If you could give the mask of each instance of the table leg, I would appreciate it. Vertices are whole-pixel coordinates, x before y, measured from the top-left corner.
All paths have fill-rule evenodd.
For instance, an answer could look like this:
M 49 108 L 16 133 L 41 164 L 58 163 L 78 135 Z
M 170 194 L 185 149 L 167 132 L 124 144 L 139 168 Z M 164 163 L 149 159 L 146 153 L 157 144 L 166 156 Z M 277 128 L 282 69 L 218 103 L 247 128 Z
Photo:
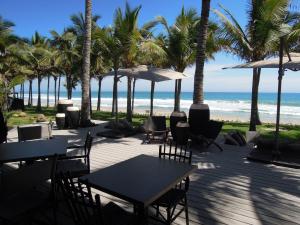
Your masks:
M 148 225 L 148 207 L 138 206 L 137 211 L 138 209 L 138 224 L 141 225 Z

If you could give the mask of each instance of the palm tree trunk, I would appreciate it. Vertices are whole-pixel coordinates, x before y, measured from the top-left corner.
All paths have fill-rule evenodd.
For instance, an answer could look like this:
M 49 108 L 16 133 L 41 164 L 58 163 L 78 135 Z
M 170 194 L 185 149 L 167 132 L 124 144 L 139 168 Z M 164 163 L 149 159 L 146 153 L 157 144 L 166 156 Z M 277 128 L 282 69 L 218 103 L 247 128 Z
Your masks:
M 253 72 L 252 91 L 251 106 L 250 125 L 249 130 L 252 131 L 256 131 L 256 125 L 260 122 L 259 118 L 258 107 L 258 95 L 260 76 L 260 70 L 254 67 Z
M 132 98 L 132 111 L 131 109 L 133 115 L 134 112 L 134 104 L 135 96 L 135 92 L 136 78 L 134 78 L 133 83 Z
M 126 117 L 127 121 L 132 122 L 132 110 L 131 112 L 132 108 L 131 106 L 132 94 L 132 77 L 128 76 L 127 79 L 127 112 Z
M 57 77 L 56 76 L 52 77 L 54 78 L 54 106 L 58 105 L 57 104 Z
M 198 38 L 197 43 L 196 65 L 196 69 L 194 79 L 194 86 L 193 103 L 196 104 L 202 104 L 204 101 L 203 85 L 204 73 L 205 54 L 207 37 L 208 23 L 210 8 L 210 0 L 202 0 L 202 5 L 201 18 L 200 22 Z
M 82 86 L 82 93 L 81 114 L 81 125 L 84 126 L 88 125 L 90 122 L 91 117 L 90 112 L 89 96 L 90 78 L 90 63 L 91 41 L 91 28 L 92 12 L 91 14 L 92 8 L 92 0 L 86 0 L 85 3 L 85 30 L 84 35 L 83 56 L 83 65 Z
M 28 106 L 32 106 L 32 81 L 30 78 L 29 83 L 28 99 Z
M 41 112 L 42 111 L 41 104 L 41 83 L 42 79 L 41 75 L 38 75 L 38 95 L 37 106 L 36 110 L 37 112 Z
M 57 97 L 58 95 L 57 99 L 59 102 L 60 98 L 60 94 L 61 80 L 61 75 L 59 75 L 58 88 L 58 92 Z
M 47 86 L 47 107 L 49 107 L 49 95 L 50 81 L 50 75 L 48 75 Z
M 151 81 L 151 87 L 150 102 L 150 116 L 154 115 L 153 114 L 153 104 L 154 96 L 155 82 L 153 81 Z
M 115 73 L 114 75 L 113 92 L 113 110 L 112 115 L 116 116 L 115 117 L 115 120 L 117 123 L 118 119 L 118 80 L 117 73 L 118 73 L 116 68 L 114 69 Z
M 174 111 L 178 111 L 177 99 L 178 87 L 178 79 L 175 80 L 174 96 Z
M 177 81 L 176 79 L 175 88 L 175 98 L 174 103 L 175 101 L 174 106 L 174 111 L 180 111 L 180 104 L 181 88 L 181 81 L 183 80 L 179 79 Z
M 22 87 L 22 99 L 24 100 L 25 91 L 25 87 L 23 82 Z
M 100 111 L 101 107 L 100 108 L 101 104 L 101 91 L 102 81 L 103 77 L 101 76 L 99 77 L 98 78 L 98 92 L 97 107 L 97 111 Z
M 92 100 L 91 87 L 91 78 L 90 80 L 89 91 L 89 95 L 90 109 L 90 114 L 92 117 Z
M 66 76 L 67 90 L 67 95 L 68 99 L 72 99 L 72 75 L 68 75 Z

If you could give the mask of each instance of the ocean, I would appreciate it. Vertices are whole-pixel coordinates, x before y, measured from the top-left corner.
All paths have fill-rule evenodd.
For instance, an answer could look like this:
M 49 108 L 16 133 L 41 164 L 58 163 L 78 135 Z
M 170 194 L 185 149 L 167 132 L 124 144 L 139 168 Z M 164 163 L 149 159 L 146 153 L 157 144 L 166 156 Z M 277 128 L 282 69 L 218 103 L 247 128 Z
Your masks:
M 251 93 L 223 92 L 205 92 L 205 101 L 210 107 L 212 117 L 215 118 L 227 120 L 248 121 L 250 116 L 251 102 Z M 281 116 L 282 122 L 287 123 L 300 124 L 300 93 L 282 93 L 282 99 Z M 276 114 L 276 105 L 277 93 L 259 93 L 259 111 L 261 120 L 265 122 L 275 122 Z M 173 92 L 155 92 L 154 99 L 154 111 L 168 114 L 172 112 L 174 103 L 174 96 Z M 136 112 L 145 113 L 149 110 L 150 100 L 150 92 L 137 91 L 135 94 L 135 102 L 134 107 Z M 181 97 L 181 110 L 187 112 L 192 102 L 192 92 L 182 92 Z M 101 107 L 108 110 L 111 106 L 112 96 L 112 91 L 103 91 L 101 95 L 102 96 L 101 103 Z M 127 100 L 127 93 L 124 91 L 120 91 L 118 95 L 118 102 L 120 110 L 125 109 Z M 81 96 L 81 92 L 75 91 L 73 93 L 73 99 L 76 105 L 80 105 Z M 96 107 L 97 101 L 97 91 L 92 91 L 92 101 L 93 107 Z M 46 93 L 42 93 L 42 101 L 45 105 Z M 51 92 L 50 103 L 53 104 L 54 100 L 54 96 Z M 61 99 L 66 98 L 66 92 L 61 92 Z M 35 92 L 33 96 L 35 102 L 38 95 Z

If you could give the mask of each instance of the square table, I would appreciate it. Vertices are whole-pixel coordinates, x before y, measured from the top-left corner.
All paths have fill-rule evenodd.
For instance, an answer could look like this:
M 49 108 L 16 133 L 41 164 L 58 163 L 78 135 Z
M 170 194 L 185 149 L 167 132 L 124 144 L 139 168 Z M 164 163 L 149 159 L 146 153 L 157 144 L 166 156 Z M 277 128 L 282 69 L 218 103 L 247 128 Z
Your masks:
M 116 164 L 99 170 L 79 178 L 82 183 L 89 183 L 90 186 L 94 188 L 122 199 L 132 203 L 137 206 L 141 210 L 140 213 L 146 215 L 147 207 L 160 197 L 171 189 L 177 184 L 194 171 L 197 167 L 184 163 L 177 162 L 173 160 L 159 159 L 161 158 L 145 155 L 141 155 Z M 144 217 L 143 222 L 147 221 Z
M 46 158 L 56 155 L 61 156 L 66 154 L 67 150 L 67 139 L 58 137 L 59 138 L 55 138 L 47 140 L 40 140 L 21 142 L 16 142 L 6 143 L 0 144 L 0 165 L 4 163 L 31 160 Z

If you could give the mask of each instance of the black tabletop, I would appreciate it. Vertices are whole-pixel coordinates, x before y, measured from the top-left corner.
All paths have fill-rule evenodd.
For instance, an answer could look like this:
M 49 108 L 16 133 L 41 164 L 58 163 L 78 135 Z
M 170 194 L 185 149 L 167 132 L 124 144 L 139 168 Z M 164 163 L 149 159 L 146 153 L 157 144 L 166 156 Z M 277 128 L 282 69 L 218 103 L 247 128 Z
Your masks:
M 19 161 L 25 160 L 45 158 L 50 157 L 56 154 L 59 155 L 65 155 L 67 150 L 67 139 L 63 138 L 55 138 L 47 140 L 39 140 L 22 142 L 18 142 L 6 143 L 0 144 L 0 163 L 14 162 Z
M 193 172 L 196 167 L 187 164 L 145 155 L 141 155 L 103 169 L 101 169 L 90 174 L 84 176 L 78 179 L 83 183 L 88 181 L 91 186 L 99 190 L 115 196 L 133 203 L 139 203 L 145 208 L 173 187 L 183 179 Z

